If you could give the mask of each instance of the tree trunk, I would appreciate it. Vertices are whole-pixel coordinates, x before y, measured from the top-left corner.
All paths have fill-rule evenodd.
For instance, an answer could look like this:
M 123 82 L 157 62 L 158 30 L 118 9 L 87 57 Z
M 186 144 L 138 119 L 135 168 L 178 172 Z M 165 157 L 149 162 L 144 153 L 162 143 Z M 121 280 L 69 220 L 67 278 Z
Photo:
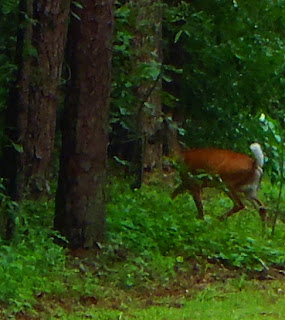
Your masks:
M 112 51 L 111 45 L 113 26 L 113 0 L 82 0 L 83 9 L 73 8 L 73 12 L 81 19 L 72 17 L 68 43 L 68 58 L 71 74 L 71 78 L 67 91 L 67 96 L 62 126 L 62 149 L 58 189 L 57 193 L 55 227 L 68 239 L 70 248 L 77 248 L 81 247 L 90 248 L 94 246 L 103 239 L 106 213 L 105 200 L 106 167 L 108 136 L 107 132 L 110 88 L 111 55 Z
M 172 98 L 168 101 L 172 101 L 171 108 L 165 105 L 163 109 L 164 113 L 168 115 L 168 120 L 166 121 L 164 150 L 164 154 L 170 157 L 174 157 L 180 153 L 181 147 L 179 140 L 178 128 L 181 127 L 185 120 L 186 112 L 180 99 L 182 95 L 183 87 L 183 81 L 182 74 L 177 70 L 182 70 L 186 62 L 185 60 L 186 54 L 181 42 L 174 42 L 175 34 L 171 30 L 164 28 L 163 38 L 172 39 L 164 49 L 163 54 L 165 65 L 169 65 L 173 67 L 173 69 L 168 71 L 167 76 L 172 79 L 169 82 L 163 81 L 163 90 L 169 94 Z M 173 71 L 174 67 L 177 71 Z
M 162 61 L 162 49 L 161 45 L 162 39 L 161 29 L 162 19 L 162 5 L 161 1 L 147 0 L 141 0 L 133 3 L 138 12 L 137 21 L 137 32 L 135 40 L 138 54 L 136 64 L 141 65 L 144 73 L 137 92 L 141 105 L 139 106 L 137 118 L 138 130 L 141 137 L 141 151 L 141 182 L 146 182 L 148 174 L 156 170 L 161 171 L 162 147 L 162 140 L 157 133 L 161 132 L 162 124 L 161 80 L 160 77 Z
M 21 22 L 18 33 L 17 56 L 18 71 L 17 82 L 11 92 L 11 102 L 7 114 L 7 120 L 10 130 L 8 134 L 13 144 L 5 154 L 6 169 L 4 173 L 11 180 L 10 191 L 14 199 L 20 199 L 25 195 L 35 198 L 46 193 L 49 189 L 49 172 L 54 143 L 56 112 L 60 94 L 59 90 L 66 38 L 70 0 L 50 0 L 26 1 L 22 0 L 20 6 Z

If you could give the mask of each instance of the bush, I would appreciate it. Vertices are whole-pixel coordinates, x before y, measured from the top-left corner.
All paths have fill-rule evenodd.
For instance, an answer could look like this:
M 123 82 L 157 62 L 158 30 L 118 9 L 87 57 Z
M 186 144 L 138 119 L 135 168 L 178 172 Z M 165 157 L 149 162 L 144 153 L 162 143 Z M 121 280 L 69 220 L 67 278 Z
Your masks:
M 3 239 L 0 248 L 0 299 L 3 303 L 8 305 L 13 312 L 19 312 L 27 308 L 31 308 L 37 297 L 46 293 L 63 291 L 64 286 L 59 279 L 65 269 L 65 255 L 63 249 L 54 243 L 53 239 L 55 234 L 52 230 L 53 209 L 49 203 L 37 203 L 27 202 L 19 207 L 15 207 L 16 212 L 15 227 L 15 234 L 13 240 L 8 246 Z

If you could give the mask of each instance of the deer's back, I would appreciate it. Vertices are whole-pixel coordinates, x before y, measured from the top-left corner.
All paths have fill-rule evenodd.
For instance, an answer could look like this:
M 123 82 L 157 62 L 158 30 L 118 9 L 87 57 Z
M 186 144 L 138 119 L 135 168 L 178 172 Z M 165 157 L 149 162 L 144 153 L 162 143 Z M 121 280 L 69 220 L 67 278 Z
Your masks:
M 189 168 L 190 171 L 195 174 L 201 171 L 205 172 L 209 174 L 214 175 L 218 174 L 226 184 L 230 187 L 238 188 L 239 187 L 250 182 L 254 174 L 255 164 L 255 160 L 248 156 L 244 154 L 228 150 L 209 148 L 199 149 L 188 150 L 183 152 L 184 161 Z

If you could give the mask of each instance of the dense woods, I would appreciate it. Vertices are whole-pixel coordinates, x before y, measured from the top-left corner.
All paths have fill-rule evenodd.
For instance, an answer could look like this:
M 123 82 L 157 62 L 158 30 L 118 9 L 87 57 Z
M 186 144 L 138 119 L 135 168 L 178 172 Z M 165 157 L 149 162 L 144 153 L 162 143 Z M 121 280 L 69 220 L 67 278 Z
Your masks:
M 284 270 L 284 142 L 285 0 L 243 1 L 199 0 L 180 1 L 126 0 L 84 0 L 80 1 L 40 0 L 3 0 L 0 5 L 0 132 L 1 152 L 0 213 L 1 229 L 0 268 L 1 272 L 0 301 L 4 314 L 17 315 L 29 313 L 43 296 L 46 304 L 50 297 L 98 300 L 105 298 L 98 288 L 112 286 L 120 290 L 153 287 L 173 286 L 177 277 L 187 275 L 203 277 L 207 270 L 219 265 L 246 274 L 250 272 L 267 277 L 275 270 Z M 188 182 L 189 173 L 180 162 L 180 150 L 205 147 L 227 149 L 251 155 L 249 145 L 258 141 L 265 154 L 264 175 L 259 194 L 267 209 L 268 219 L 265 234 L 261 230 L 261 223 L 253 209 L 247 209 L 222 222 L 219 216 L 232 205 L 223 192 L 229 193 L 219 177 L 213 177 L 218 190 L 205 192 L 205 220 L 199 220 L 192 198 L 185 192 L 177 193 L 175 200 L 170 197 L 185 175 Z M 206 174 L 200 171 L 196 182 L 201 188 Z M 178 288 L 186 284 L 176 281 Z

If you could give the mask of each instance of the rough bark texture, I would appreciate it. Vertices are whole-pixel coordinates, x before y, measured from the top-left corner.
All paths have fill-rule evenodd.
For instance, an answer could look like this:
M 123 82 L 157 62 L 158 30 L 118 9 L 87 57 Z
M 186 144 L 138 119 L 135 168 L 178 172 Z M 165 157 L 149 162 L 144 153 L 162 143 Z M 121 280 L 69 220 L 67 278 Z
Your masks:
M 171 157 L 175 157 L 175 155 L 179 154 L 180 150 L 179 136 L 177 128 L 182 126 L 186 116 L 185 109 L 178 98 L 182 96 L 183 84 L 182 74 L 172 71 L 168 71 L 168 76 L 173 80 L 169 82 L 163 81 L 163 90 L 167 92 L 177 99 L 177 102 L 173 102 L 172 109 L 164 105 L 164 113 L 167 114 L 170 120 L 167 124 L 166 129 L 165 139 L 164 146 L 164 154 Z M 186 62 L 185 60 L 187 56 L 180 41 L 176 42 L 170 42 L 163 52 L 164 64 L 174 66 L 178 70 L 182 70 Z M 174 38 L 175 35 L 164 29 L 165 35 L 164 33 L 163 38 L 167 38 L 169 39 Z
M 62 126 L 62 150 L 59 183 L 57 195 L 55 226 L 69 241 L 69 246 L 73 248 L 85 247 L 90 248 L 103 239 L 106 211 L 104 194 L 106 175 L 106 164 L 108 137 L 107 133 L 110 87 L 111 53 L 112 53 L 111 42 L 113 26 L 113 13 L 112 8 L 113 0 L 82 0 L 83 9 L 79 10 L 73 9 L 80 18 L 79 20 L 72 17 L 68 43 L 69 61 L 71 73 L 71 80 L 69 84 Z
M 137 119 L 138 123 L 138 130 L 141 136 L 142 177 L 141 178 L 142 182 L 146 182 L 147 174 L 156 170 L 161 171 L 162 147 L 162 139 L 158 139 L 157 137 L 162 128 L 162 113 L 161 90 L 161 81 L 158 74 L 158 78 L 154 78 L 150 77 L 141 83 L 137 93 L 142 105 L 140 105 Z M 162 14 L 162 5 L 161 1 L 147 0 L 141 0 L 132 3 L 138 9 L 136 43 L 138 55 L 136 63 L 140 64 L 160 66 L 162 63 L 161 32 Z
M 59 91 L 67 30 L 70 0 L 40 0 L 36 1 L 22 1 L 21 15 L 25 13 L 34 21 L 30 22 L 23 18 L 18 37 L 17 58 L 19 67 L 16 86 L 11 93 L 11 104 L 8 111 L 8 123 L 11 129 L 9 134 L 16 148 L 7 152 L 8 169 L 6 173 L 11 180 L 11 192 L 14 198 L 20 199 L 25 195 L 35 198 L 45 193 L 49 188 L 48 176 L 50 167 L 50 163 L 53 150 L 56 119 L 56 111 L 60 95 Z

